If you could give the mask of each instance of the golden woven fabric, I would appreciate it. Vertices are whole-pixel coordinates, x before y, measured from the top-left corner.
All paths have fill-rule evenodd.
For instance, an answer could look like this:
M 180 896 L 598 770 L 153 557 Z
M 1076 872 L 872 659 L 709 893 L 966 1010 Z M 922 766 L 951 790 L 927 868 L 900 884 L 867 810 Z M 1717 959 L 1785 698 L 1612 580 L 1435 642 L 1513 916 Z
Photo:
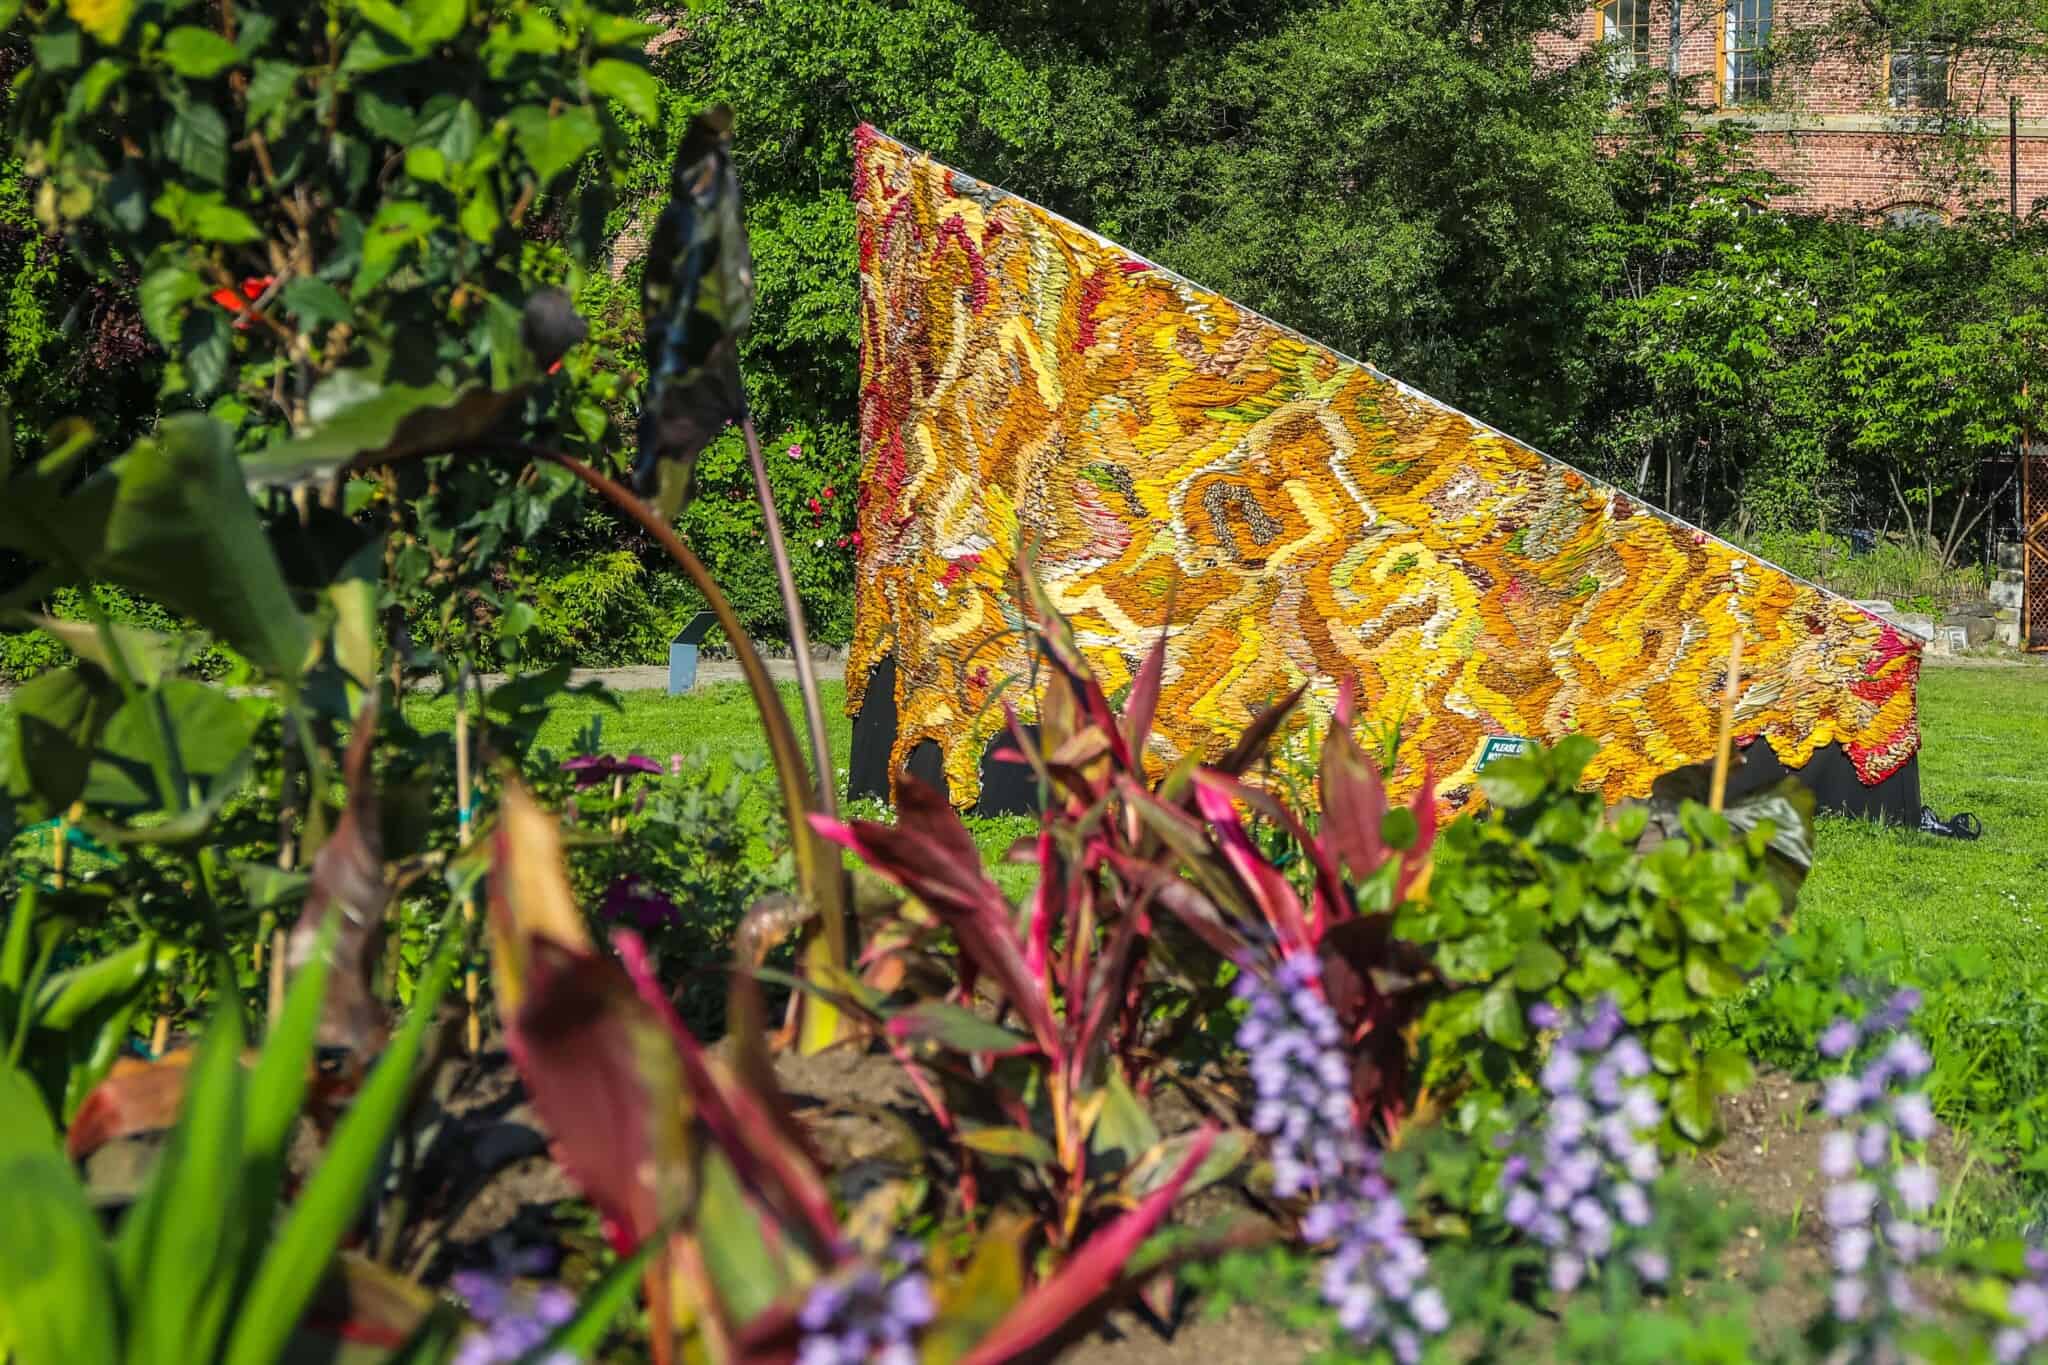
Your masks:
M 848 708 L 858 711 L 870 669 L 891 650 L 898 660 L 896 767 L 923 738 L 938 742 L 955 802 L 973 802 L 985 743 L 1003 726 L 996 687 L 1030 667 L 1011 575 L 1021 545 L 1035 544 L 1037 572 L 1113 696 L 1170 617 L 1170 641 L 1154 746 L 1157 758 L 1218 753 L 1256 710 L 1308 680 L 1314 687 L 1281 757 L 1304 757 L 1347 674 L 1359 679 L 1366 717 L 1400 727 L 1398 794 L 1432 772 L 1448 805 L 1468 805 L 1487 736 L 1553 739 L 1579 731 L 1602 742 L 1587 776 L 1611 799 L 1645 795 L 1657 774 L 1712 757 L 1731 636 L 1743 635 L 1737 734 L 1764 737 L 1788 767 L 1840 740 L 1867 784 L 1884 779 L 1916 751 L 1919 642 L 1847 602 L 1601 484 L 1422 394 L 1177 277 L 1054 215 L 863 128 L 858 139 L 856 204 L 861 275 L 863 475 L 856 626 L 848 673 Z M 1031 719 L 1027 688 L 1003 691 Z

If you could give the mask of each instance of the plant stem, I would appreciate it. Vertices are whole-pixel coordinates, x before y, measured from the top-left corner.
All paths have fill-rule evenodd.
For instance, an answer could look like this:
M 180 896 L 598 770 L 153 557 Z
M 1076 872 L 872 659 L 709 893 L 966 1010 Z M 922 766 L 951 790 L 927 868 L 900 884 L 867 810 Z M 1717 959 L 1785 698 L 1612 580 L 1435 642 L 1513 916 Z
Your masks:
M 560 465 L 654 537 L 682 570 L 705 599 L 731 643 L 759 711 L 777 772 L 802 886 L 819 911 L 832 964 L 844 970 L 848 957 L 844 875 L 836 850 L 830 849 L 809 825 L 810 803 L 803 776 L 806 767 L 777 688 L 731 605 L 702 563 L 669 525 L 618 482 L 561 451 L 524 445 L 518 451 L 528 458 Z
M 802 604 L 795 585 L 786 545 L 753 418 L 750 413 L 742 418 L 742 430 L 784 607 L 816 776 L 819 809 L 828 816 L 836 816 L 836 782 Z

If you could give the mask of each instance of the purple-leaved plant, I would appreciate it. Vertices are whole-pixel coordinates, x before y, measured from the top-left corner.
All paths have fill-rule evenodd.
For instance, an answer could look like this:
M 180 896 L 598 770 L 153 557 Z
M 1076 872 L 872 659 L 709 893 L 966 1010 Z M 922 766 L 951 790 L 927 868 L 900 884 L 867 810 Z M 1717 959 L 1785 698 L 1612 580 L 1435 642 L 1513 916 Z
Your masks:
M 1503 1219 L 1550 1252 L 1549 1277 L 1554 1290 L 1567 1294 L 1618 1253 L 1647 1281 L 1662 1283 L 1671 1272 L 1667 1255 L 1646 1237 L 1654 1216 L 1649 1190 L 1662 1168 L 1653 1137 L 1663 1120 L 1662 1108 L 1646 1082 L 1651 1062 L 1641 1043 L 1625 1029 L 1619 1008 L 1604 997 L 1583 1020 L 1570 1021 L 1555 1007 L 1541 1002 L 1529 1011 L 1530 1022 L 1540 1029 L 1562 1029 L 1539 1076 L 1545 1099 L 1540 1123 L 1520 1135 L 1502 1170 Z
M 915 1242 L 902 1241 L 891 1248 L 884 1268 L 866 1264 L 823 1280 L 813 1287 L 798 1313 L 802 1335 L 797 1362 L 802 1365 L 917 1365 L 917 1335 L 931 1322 L 935 1311 L 928 1277 L 920 1267 L 921 1253 Z
M 1934 1113 L 1923 1087 L 1933 1062 L 1921 1040 L 1907 1027 L 1920 1000 L 1917 992 L 1903 990 L 1862 1022 L 1838 1018 L 1821 1037 L 1819 1051 L 1828 1060 L 1847 1061 L 1860 1053 L 1868 1059 L 1862 1070 L 1832 1076 L 1823 1084 L 1822 1109 L 1840 1125 L 1823 1137 L 1819 1169 L 1828 1182 L 1821 1209 L 1831 1232 L 1834 1279 L 1828 1306 L 1849 1360 L 1897 1359 L 1896 1334 L 1900 1324 L 1920 1311 L 1909 1272 L 1939 1248 L 1939 1235 L 1925 1223 L 1939 1196 L 1938 1179 L 1925 1158 L 1925 1145 L 1937 1129 Z
M 1348 1061 L 1338 1020 L 1322 992 L 1320 964 L 1310 952 L 1285 955 L 1267 975 L 1246 967 L 1234 989 L 1249 1007 L 1236 1036 L 1247 1056 L 1256 1096 L 1251 1126 L 1268 1139 L 1275 1173 L 1275 1192 L 1282 1197 L 1309 1195 L 1312 1201 L 1300 1227 L 1305 1240 L 1333 1246 L 1324 1264 L 1321 1291 L 1342 1326 L 1360 1345 L 1385 1344 L 1404 1365 L 1420 1359 L 1424 1339 L 1446 1330 L 1450 1314 L 1441 1293 L 1428 1282 L 1429 1262 L 1420 1242 L 1408 1230 L 1405 1208 L 1359 1129 Z

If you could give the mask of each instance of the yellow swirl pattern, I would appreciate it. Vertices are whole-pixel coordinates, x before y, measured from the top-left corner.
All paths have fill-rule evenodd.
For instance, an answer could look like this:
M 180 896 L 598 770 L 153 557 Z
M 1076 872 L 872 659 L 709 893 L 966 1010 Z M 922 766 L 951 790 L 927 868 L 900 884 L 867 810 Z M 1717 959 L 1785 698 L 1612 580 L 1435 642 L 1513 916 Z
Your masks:
M 939 743 L 955 801 L 973 801 L 985 742 L 1002 728 L 997 687 L 1030 666 L 1012 578 L 1021 545 L 1035 546 L 1037 572 L 1113 696 L 1164 626 L 1170 635 L 1154 756 L 1217 755 L 1258 709 L 1309 681 L 1312 696 L 1281 745 L 1282 759 L 1305 756 L 1347 675 L 1359 679 L 1365 716 L 1400 727 L 1398 794 L 1432 774 L 1452 807 L 1476 801 L 1475 770 L 1487 737 L 1593 735 L 1603 746 L 1588 775 L 1612 799 L 1645 795 L 1657 774 L 1711 757 L 1731 637 L 1744 637 L 1737 733 L 1762 738 L 1793 768 L 1838 740 L 1867 784 L 1882 780 L 1916 751 L 1919 642 L 1855 606 L 1605 486 L 1424 395 L 1135 257 L 1096 235 L 864 128 L 858 134 L 856 209 L 861 279 L 863 476 L 856 622 L 847 704 L 858 711 L 871 668 L 891 650 L 897 658 L 897 766 L 922 739 Z M 1031 718 L 1024 688 L 1004 691 Z

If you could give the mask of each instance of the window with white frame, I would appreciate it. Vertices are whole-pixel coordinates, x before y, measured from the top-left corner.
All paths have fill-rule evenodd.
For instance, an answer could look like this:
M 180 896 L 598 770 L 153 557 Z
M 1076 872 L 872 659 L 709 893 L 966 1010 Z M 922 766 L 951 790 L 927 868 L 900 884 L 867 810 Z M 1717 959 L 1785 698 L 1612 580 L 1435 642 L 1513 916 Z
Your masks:
M 1893 108 L 1902 110 L 1939 109 L 1947 103 L 1950 63 L 1950 44 L 1939 38 L 1895 40 L 1890 51 L 1889 100 Z

